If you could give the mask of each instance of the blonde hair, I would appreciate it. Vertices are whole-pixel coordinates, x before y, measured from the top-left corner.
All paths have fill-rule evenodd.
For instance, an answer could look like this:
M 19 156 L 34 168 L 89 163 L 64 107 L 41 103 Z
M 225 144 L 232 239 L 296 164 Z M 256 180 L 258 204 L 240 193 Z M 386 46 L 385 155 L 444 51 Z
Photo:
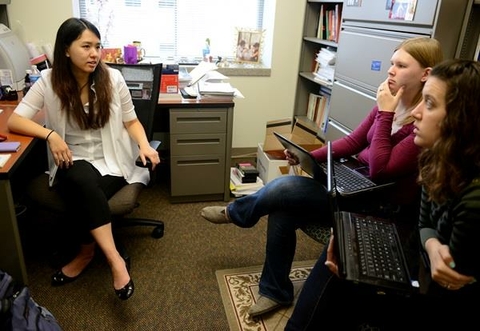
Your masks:
M 443 54 L 440 43 L 438 40 L 428 37 L 416 37 L 407 39 L 402 42 L 395 48 L 394 52 L 402 49 L 414 58 L 419 63 L 422 68 L 431 68 L 443 61 Z M 413 104 L 413 108 L 422 100 L 422 91 L 420 90 L 415 97 Z M 408 124 L 414 121 L 413 117 L 410 115 L 404 119 L 401 124 Z

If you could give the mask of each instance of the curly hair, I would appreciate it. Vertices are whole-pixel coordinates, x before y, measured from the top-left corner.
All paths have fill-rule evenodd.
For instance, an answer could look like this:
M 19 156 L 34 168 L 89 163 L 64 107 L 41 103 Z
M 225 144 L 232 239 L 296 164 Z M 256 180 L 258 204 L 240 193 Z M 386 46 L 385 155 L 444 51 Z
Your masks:
M 100 39 L 100 33 L 96 26 L 84 19 L 78 18 L 70 18 L 62 23 L 57 32 L 54 50 L 54 62 L 52 66 L 52 85 L 53 89 L 61 101 L 61 106 L 63 111 L 67 111 L 69 120 L 73 120 L 78 124 L 81 129 L 97 129 L 102 127 L 108 122 L 110 115 L 110 103 L 112 99 L 112 87 L 108 70 L 103 61 L 99 62 L 94 72 L 90 75 L 88 83 L 90 85 L 95 81 L 95 94 L 89 87 L 89 113 L 85 112 L 80 98 L 78 84 L 74 76 L 71 68 L 72 64 L 70 58 L 66 56 L 66 50 L 74 41 L 78 39 L 85 30 L 90 30 Z
M 432 69 L 430 76 L 435 77 L 446 83 L 445 103 L 446 107 L 446 116 L 440 124 L 440 137 L 431 148 L 423 150 L 419 157 L 420 173 L 420 183 L 424 185 L 433 201 L 440 203 L 444 202 L 456 195 L 463 189 L 476 177 L 480 175 L 480 62 L 465 60 L 446 60 Z

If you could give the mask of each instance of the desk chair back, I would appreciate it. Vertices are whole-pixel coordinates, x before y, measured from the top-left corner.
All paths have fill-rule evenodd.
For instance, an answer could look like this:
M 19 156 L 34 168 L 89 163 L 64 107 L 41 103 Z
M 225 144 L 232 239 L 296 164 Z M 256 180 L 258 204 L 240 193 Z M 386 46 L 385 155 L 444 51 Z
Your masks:
M 107 65 L 120 71 L 124 77 L 131 94 L 133 103 L 138 117 L 140 121 L 143 125 L 147 134 L 147 138 L 152 141 L 153 137 L 153 127 L 155 111 L 158 103 L 160 87 L 162 64 L 125 64 L 107 63 Z

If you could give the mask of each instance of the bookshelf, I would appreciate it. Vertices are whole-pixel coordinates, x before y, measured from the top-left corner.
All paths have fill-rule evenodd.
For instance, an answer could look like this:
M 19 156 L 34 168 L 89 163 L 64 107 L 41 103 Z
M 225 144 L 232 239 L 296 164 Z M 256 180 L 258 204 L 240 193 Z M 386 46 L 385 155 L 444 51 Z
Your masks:
M 329 98 L 333 80 L 334 63 L 328 71 L 328 77 L 332 76 L 332 80 L 325 79 L 323 75 L 318 75 L 314 74 L 318 65 L 316 59 L 319 55 L 320 49 L 326 49 L 322 53 L 337 51 L 343 5 L 343 1 L 321 0 L 307 0 L 305 14 L 300 56 L 299 71 L 295 96 L 294 117 L 296 120 L 300 120 L 309 127 L 318 132 L 320 137 L 323 137 L 322 128 L 324 124 L 316 118 L 311 118 L 312 110 L 315 106 L 308 103 L 313 99 L 311 95 L 321 95 L 325 98 Z M 328 109 L 326 109 L 323 115 L 325 122 L 328 117 Z M 328 107 L 328 99 L 325 106 Z

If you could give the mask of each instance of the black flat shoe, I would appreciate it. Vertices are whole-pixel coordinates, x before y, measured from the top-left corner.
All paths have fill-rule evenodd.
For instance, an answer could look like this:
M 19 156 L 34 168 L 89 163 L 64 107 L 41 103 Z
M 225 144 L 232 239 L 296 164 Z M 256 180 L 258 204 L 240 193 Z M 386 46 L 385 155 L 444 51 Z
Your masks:
M 130 280 L 123 288 L 118 290 L 116 289 L 114 289 L 116 295 L 122 300 L 126 300 L 130 298 L 133 294 L 134 290 L 134 284 L 132 279 L 130 279 Z
M 51 284 L 53 286 L 59 286 L 64 285 L 70 283 L 74 281 L 80 276 L 83 271 L 78 275 L 74 277 L 70 277 L 64 274 L 61 269 L 59 270 L 53 274 Z
M 51 282 L 52 286 L 59 286 L 64 285 L 70 283 L 74 281 L 84 273 L 90 266 L 93 260 L 93 258 L 78 275 L 74 277 L 70 277 L 66 275 L 63 273 L 61 268 L 52 275 L 52 280 Z

